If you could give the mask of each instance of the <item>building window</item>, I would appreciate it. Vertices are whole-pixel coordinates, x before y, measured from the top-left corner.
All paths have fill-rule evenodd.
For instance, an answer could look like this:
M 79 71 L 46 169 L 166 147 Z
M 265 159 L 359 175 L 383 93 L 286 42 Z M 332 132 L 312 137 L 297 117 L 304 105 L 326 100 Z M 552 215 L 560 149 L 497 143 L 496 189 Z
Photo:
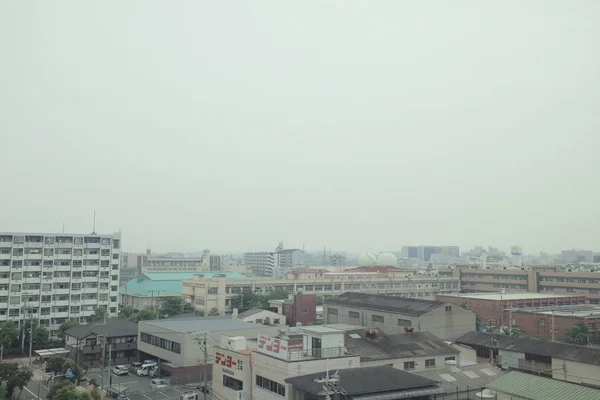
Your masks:
M 350 310 L 348 314 L 350 318 L 357 318 L 357 320 L 360 316 L 359 312 L 351 311 Z
M 545 319 L 543 318 L 537 318 L 537 326 L 544 327 L 545 325 Z
M 428 368 L 435 368 L 435 359 L 426 359 L 425 362 L 425 367 Z
M 445 361 L 454 361 L 457 359 L 453 356 L 449 357 L 445 357 Z
M 329 314 L 334 315 L 338 315 L 338 309 L 329 307 L 328 308 L 327 310 Z
M 404 362 L 404 370 L 407 371 L 413 370 L 415 369 L 415 365 L 414 361 L 410 361 L 408 362 Z
M 256 374 L 256 386 L 272 392 L 278 395 L 285 397 L 285 386 L 279 383 L 263 377 Z
M 255 322 L 257 324 L 261 324 L 263 323 L 263 319 L 256 319 Z
M 180 343 L 169 340 L 152 335 L 145 333 L 141 333 L 140 338 L 141 342 L 147 343 L 154 346 L 159 347 L 178 354 L 181 354 L 181 347 Z
M 275 318 L 274 320 L 273 318 L 273 323 L 274 325 L 278 325 L 280 324 L 280 320 L 279 318 Z
M 208 290 L 208 294 L 210 295 L 214 295 L 218 294 L 218 288 L 216 287 L 209 287 Z
M 372 315 L 372 321 L 375 322 L 384 323 L 384 317 L 379 315 Z
M 412 321 L 410 320 L 400 319 L 399 317 L 398 322 L 398 326 L 412 326 Z
M 445 311 L 448 312 L 452 311 L 452 307 L 450 306 L 445 306 Z
M 308 309 L 304 308 L 302 310 L 301 308 L 301 313 L 308 313 Z
M 229 388 L 236 391 L 243 390 L 243 382 L 239 380 L 229 376 L 224 375 L 223 378 L 223 386 L 227 388 Z

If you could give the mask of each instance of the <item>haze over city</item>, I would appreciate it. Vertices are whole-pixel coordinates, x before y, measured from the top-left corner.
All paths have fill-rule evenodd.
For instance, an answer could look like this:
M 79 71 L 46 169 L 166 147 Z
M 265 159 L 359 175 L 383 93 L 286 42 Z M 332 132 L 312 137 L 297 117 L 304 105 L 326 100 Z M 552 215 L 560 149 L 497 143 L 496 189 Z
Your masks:
M 219 251 L 271 250 L 280 239 L 288 246 L 318 250 L 325 246 L 340 250 L 398 250 L 404 245 L 444 244 L 464 247 L 491 244 L 505 250 L 518 243 L 528 252 L 581 248 L 597 250 L 596 229 L 599 225 L 596 182 L 600 95 L 598 39 L 598 1 L 557 1 L 449 2 L 347 1 L 286 2 L 274 1 L 243 2 L 120 2 L 5 2 L 0 13 L 0 110 L 0 179 L 4 182 L 0 210 L 3 231 L 61 232 L 92 231 L 92 213 L 97 210 L 97 232 L 123 231 L 123 247 L 129 251 L 195 251 L 206 247 Z

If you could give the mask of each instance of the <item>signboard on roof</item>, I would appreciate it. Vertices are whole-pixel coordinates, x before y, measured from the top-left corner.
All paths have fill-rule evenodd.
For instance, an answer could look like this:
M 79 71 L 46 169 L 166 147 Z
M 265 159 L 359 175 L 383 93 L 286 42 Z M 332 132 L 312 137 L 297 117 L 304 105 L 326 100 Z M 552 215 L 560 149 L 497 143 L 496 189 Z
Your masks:
M 259 334 L 258 337 L 258 342 L 257 351 L 264 354 L 270 355 L 277 358 L 285 360 L 289 359 L 288 358 L 288 341 L 277 338 L 270 337 L 265 335 Z

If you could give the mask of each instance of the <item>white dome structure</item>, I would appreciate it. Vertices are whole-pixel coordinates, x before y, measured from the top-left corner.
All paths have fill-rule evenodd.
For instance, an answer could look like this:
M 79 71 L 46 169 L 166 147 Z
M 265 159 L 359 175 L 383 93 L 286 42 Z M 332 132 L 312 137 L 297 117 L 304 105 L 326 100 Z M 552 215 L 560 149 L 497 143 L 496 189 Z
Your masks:
M 378 257 L 373 253 L 367 251 L 363 254 L 358 257 L 358 263 L 357 261 L 358 266 L 373 266 L 377 265 L 377 261 Z
M 398 264 L 397 258 L 391 253 L 387 252 L 380 254 L 377 259 L 377 266 L 397 266 Z

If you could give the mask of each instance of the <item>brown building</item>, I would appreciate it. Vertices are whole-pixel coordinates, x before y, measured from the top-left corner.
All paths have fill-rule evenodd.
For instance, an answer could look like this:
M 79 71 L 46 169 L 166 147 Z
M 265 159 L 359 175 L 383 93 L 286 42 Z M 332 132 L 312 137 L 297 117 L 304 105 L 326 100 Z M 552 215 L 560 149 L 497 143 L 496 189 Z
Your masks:
M 513 308 L 540 307 L 586 304 L 586 300 L 585 296 L 570 295 L 563 295 L 548 293 L 533 293 L 525 292 L 523 293 L 487 293 L 451 295 L 437 295 L 438 301 L 455 304 L 464 308 L 467 308 L 480 316 L 482 325 L 506 326 L 510 326 L 510 312 L 506 309 Z
M 270 305 L 277 308 L 278 313 L 286 316 L 287 324 L 290 326 L 295 326 L 299 323 L 304 326 L 311 325 L 315 325 L 317 320 L 316 312 L 317 302 L 315 294 L 295 294 L 290 299 L 280 300 L 276 300 L 270 301 Z
M 559 340 L 566 338 L 565 331 L 577 323 L 582 323 L 587 326 L 591 336 L 591 341 L 596 342 L 600 341 L 600 305 L 586 305 L 555 307 L 549 307 L 546 309 L 533 308 L 529 309 L 528 308 L 512 311 L 513 323 L 518 327 L 520 332 L 529 334 L 545 338 Z M 584 345 L 588 343 L 580 343 Z
M 450 269 L 441 269 L 439 273 L 440 277 L 454 277 L 460 279 L 460 286 L 463 293 L 500 292 L 503 288 L 507 293 L 514 292 L 518 293 L 527 292 L 533 292 L 557 294 L 585 296 L 591 304 L 600 304 L 600 272 L 578 272 L 558 271 L 556 267 L 542 266 L 532 266 L 528 270 L 515 268 L 503 269 L 485 269 L 474 266 L 460 265 Z
M 102 343 L 104 336 L 106 339 L 106 344 L 103 349 L 106 353 L 106 361 L 108 364 L 108 355 L 110 352 L 112 365 L 119 365 L 128 364 L 137 361 L 137 339 L 138 333 L 137 324 L 127 320 L 115 318 L 106 319 L 106 324 L 94 324 L 78 325 L 67 330 L 65 334 L 66 348 L 69 352 L 69 356 L 77 365 L 87 368 L 98 368 L 101 364 L 103 348 Z

